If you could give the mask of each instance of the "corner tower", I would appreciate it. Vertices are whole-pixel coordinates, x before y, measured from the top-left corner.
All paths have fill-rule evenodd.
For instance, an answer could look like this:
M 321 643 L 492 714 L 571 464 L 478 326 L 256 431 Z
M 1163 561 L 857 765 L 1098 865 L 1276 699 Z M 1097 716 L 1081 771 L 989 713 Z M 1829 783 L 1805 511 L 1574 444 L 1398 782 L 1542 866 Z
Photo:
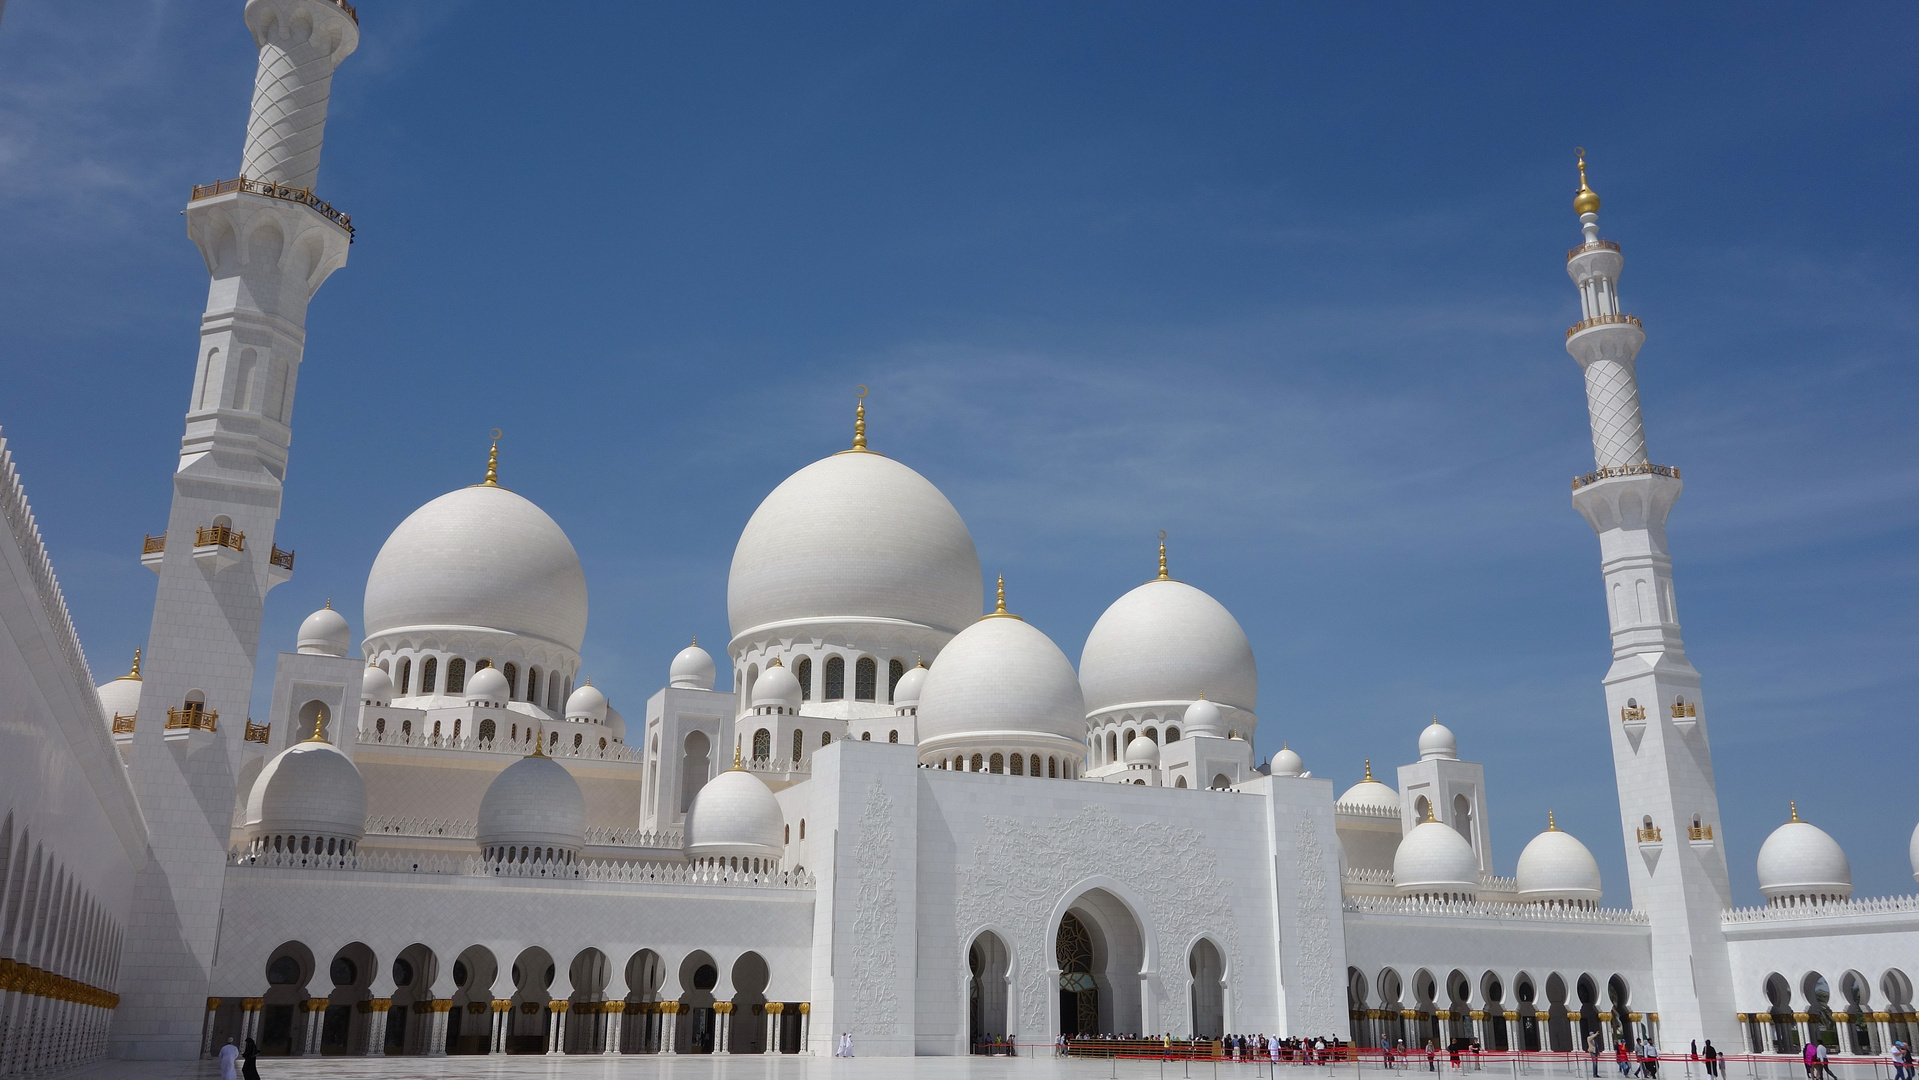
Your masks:
M 127 959 L 127 995 L 114 1030 L 118 1056 L 192 1058 L 199 1054 L 206 978 L 216 950 L 224 861 L 244 744 L 265 594 L 292 573 L 293 557 L 274 545 L 308 301 L 330 273 L 344 264 L 352 237 L 350 220 L 314 195 L 332 73 L 358 44 L 357 16 L 343 0 L 247 0 L 243 15 L 258 47 L 257 77 L 239 176 L 193 189 L 187 208 L 188 233 L 202 254 L 211 277 L 166 532 L 148 539 L 141 560 L 160 575 L 129 765 L 150 826 L 153 857 L 139 879 Z
M 1599 535 L 1614 657 L 1604 684 L 1633 905 L 1650 916 L 1655 986 L 1645 1011 L 1657 1011 L 1663 1041 L 1677 1044 L 1710 1037 L 1732 1046 L 1738 1035 L 1721 914 L 1731 901 L 1700 676 L 1687 659 L 1681 639 L 1666 532 L 1666 518 L 1683 489 L 1678 469 L 1649 462 L 1635 369 L 1644 334 L 1639 318 L 1622 312 L 1616 287 L 1624 261 L 1619 244 L 1599 237 L 1599 197 L 1587 186 L 1582 149 L 1575 206 L 1585 241 L 1568 252 L 1567 271 L 1580 292 L 1583 318 L 1567 330 L 1566 348 L 1584 371 L 1596 468 L 1572 481 L 1572 503 Z

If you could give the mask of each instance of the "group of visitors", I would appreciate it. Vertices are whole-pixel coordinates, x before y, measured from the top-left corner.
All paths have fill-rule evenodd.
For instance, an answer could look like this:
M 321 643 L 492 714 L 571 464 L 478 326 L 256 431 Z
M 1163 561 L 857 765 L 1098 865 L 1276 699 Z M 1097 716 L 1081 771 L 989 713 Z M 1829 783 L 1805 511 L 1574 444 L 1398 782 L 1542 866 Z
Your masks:
M 259 1051 L 255 1040 L 250 1037 L 245 1040 L 244 1053 L 231 1037 L 220 1050 L 218 1056 L 221 1080 L 259 1080 L 257 1061 Z
M 1658 1080 L 1659 1050 L 1650 1038 L 1640 1039 L 1630 1044 L 1627 1038 L 1621 1036 L 1615 1043 L 1614 1054 L 1619 1076 L 1646 1078 L 1650 1080 Z
M 1894 1080 L 1914 1080 L 1914 1057 L 1912 1047 L 1901 1039 L 1892 1044 L 1890 1056 L 1893 1067 Z

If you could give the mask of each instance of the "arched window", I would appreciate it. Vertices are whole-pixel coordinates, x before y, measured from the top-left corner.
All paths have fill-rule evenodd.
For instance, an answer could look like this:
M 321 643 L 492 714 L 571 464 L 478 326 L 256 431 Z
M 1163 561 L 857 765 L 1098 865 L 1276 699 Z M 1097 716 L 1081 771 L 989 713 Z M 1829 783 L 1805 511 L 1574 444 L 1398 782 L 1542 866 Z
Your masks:
M 1176 779 L 1175 788 L 1187 788 L 1188 786 L 1185 776 L 1180 776 Z
M 806 836 L 806 824 L 805 819 L 800 819 L 799 826 L 799 839 L 804 840 Z
M 540 701 L 540 671 L 538 667 L 529 667 L 527 675 L 527 701 L 534 704 L 538 705 Z
M 511 727 L 510 740 L 517 743 L 519 741 L 517 724 L 513 724 Z
M 491 719 L 483 719 L 479 727 L 479 738 L 482 743 L 489 743 L 495 738 L 496 730 L 495 722 Z
M 456 718 L 453 723 L 452 736 L 454 739 L 458 739 L 461 733 L 462 721 L 460 718 Z
M 870 741 L 870 732 L 862 732 L 861 737 L 861 741 Z
M 377 718 L 375 725 L 376 734 L 384 735 L 386 726 L 386 722 L 384 718 Z
M 856 662 L 856 675 L 855 698 L 860 701 L 876 701 L 877 664 L 872 657 L 864 657 Z
M 792 762 L 796 768 L 799 764 L 802 758 L 804 744 L 802 731 L 796 729 L 793 733 L 792 748 Z
M 549 750 L 553 749 L 557 747 L 557 742 L 560 734 L 556 731 L 549 734 Z
M 898 682 L 902 677 L 906 669 L 901 659 L 895 658 L 889 661 L 889 702 L 891 702 Z
M 1024 775 L 1024 767 L 1023 769 L 1024 756 L 1020 754 L 1013 754 L 1011 757 L 1011 775 L 1019 776 Z
M 402 659 L 399 665 L 400 678 L 398 692 L 400 696 L 407 696 L 411 673 L 411 659 Z
M 794 673 L 800 685 L 802 692 L 802 701 L 812 700 L 812 660 L 808 657 L 801 657 L 794 668 Z
M 764 727 L 756 731 L 753 737 L 752 755 L 755 760 L 765 761 L 771 757 L 771 732 Z
M 607 740 L 603 737 L 598 740 L 598 748 L 603 754 L 606 749 Z
M 899 742 L 899 732 L 896 730 L 890 730 L 889 735 L 888 742 L 896 744 Z
M 1166 743 L 1171 744 L 1180 741 L 1180 731 L 1177 726 L 1167 728 L 1166 735 Z
M 1144 737 L 1152 742 L 1157 743 L 1159 739 L 1157 729 L 1148 727 L 1143 733 Z
M 784 827 L 783 843 L 790 844 L 792 839 L 792 827 L 790 823 Z
M 821 734 L 820 745 L 823 747 L 830 744 L 831 740 L 831 736 L 830 732 L 823 731 Z
M 573 747 L 576 751 L 581 748 L 583 740 L 583 734 L 575 734 L 573 737 Z
M 1110 764 L 1118 759 L 1118 739 L 1115 733 L 1109 732 L 1107 736 L 1106 761 Z
M 403 720 L 401 732 L 403 739 L 410 739 L 412 732 L 411 723 L 410 719 Z
M 475 672 L 493 667 L 493 661 L 487 658 L 483 658 L 475 662 L 474 669 Z
M 1035 754 L 1030 757 L 1029 766 L 1031 775 L 1035 777 L 1040 777 L 1040 760 L 1039 756 Z
M 996 774 L 1001 774 L 1004 770 L 1004 760 L 1002 754 L 996 752 L 992 754 L 989 760 L 989 768 L 991 773 Z
M 1047 766 L 1047 778 L 1058 778 L 1058 763 L 1056 758 L 1049 756 Z
M 547 693 L 547 709 L 551 712 L 559 712 L 559 694 L 561 687 L 561 680 L 556 676 L 550 676 L 548 680 Z
M 437 657 L 428 657 L 423 664 L 420 690 L 421 694 L 431 694 L 435 692 L 437 671 Z
M 831 701 L 844 699 L 844 661 L 842 657 L 836 656 L 827 659 L 825 666 L 823 696 L 823 700 Z
M 977 753 L 971 757 L 971 767 L 970 771 L 975 772 L 981 771 L 983 766 L 983 756 Z
M 508 662 L 502 666 L 502 673 L 506 679 L 509 688 L 508 699 L 515 700 L 518 696 L 518 669 L 514 663 Z
M 456 657 L 449 660 L 446 678 L 446 694 L 451 695 L 463 693 L 466 668 L 465 659 Z

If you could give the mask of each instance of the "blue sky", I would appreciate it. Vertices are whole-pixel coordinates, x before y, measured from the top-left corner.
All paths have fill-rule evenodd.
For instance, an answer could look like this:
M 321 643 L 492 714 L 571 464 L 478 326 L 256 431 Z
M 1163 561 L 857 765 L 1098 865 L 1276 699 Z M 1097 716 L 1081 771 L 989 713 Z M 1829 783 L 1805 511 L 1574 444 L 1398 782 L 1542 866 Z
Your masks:
M 299 551 L 299 574 L 269 597 L 265 652 L 290 648 L 298 620 L 330 596 L 356 627 L 365 572 L 387 533 L 418 504 L 480 477 L 488 428 L 503 427 L 502 479 L 546 508 L 573 537 L 593 592 L 587 670 L 633 716 L 688 636 L 725 641 L 725 575 L 739 527 L 780 478 L 847 443 L 854 384 L 869 384 L 872 443 L 940 484 L 971 525 L 987 573 L 1005 572 L 1012 605 L 1074 656 L 1102 608 L 1152 572 L 1154 532 L 1169 530 L 1174 573 L 1221 598 L 1250 634 L 1262 669 L 1260 756 L 1289 741 L 1316 774 L 1356 781 L 1364 756 L 1384 767 L 1413 758 L 1419 726 L 1438 713 L 1488 772 L 1497 864 L 1506 874 L 1549 808 L 1601 858 L 1609 903 L 1628 903 L 1600 680 L 1609 658 L 1595 538 L 1569 506 L 1567 478 L 1592 466 L 1582 386 L 1561 334 L 1578 313 L 1562 253 L 1575 242 L 1573 145 L 1587 146 L 1605 234 L 1626 247 L 1625 302 L 1648 327 L 1639 369 L 1653 459 L 1682 466 L 1688 486 L 1670 525 L 1683 632 L 1706 681 L 1728 852 L 1740 901 L 1757 902 L 1752 859 L 1790 800 L 1847 846 L 1861 893 L 1911 892 L 1919 465 L 1915 465 L 1915 30 L 1909 6 L 884 5 L 405 4 L 367 0 L 360 48 L 337 75 L 319 193 L 354 216 L 359 242 L 311 307 L 280 545 Z M 0 411 L 98 676 L 113 676 L 146 634 L 155 581 L 136 561 L 140 535 L 163 526 L 206 278 L 179 216 L 189 186 L 236 173 L 254 53 L 236 3 L 15 0 L 0 27 Z

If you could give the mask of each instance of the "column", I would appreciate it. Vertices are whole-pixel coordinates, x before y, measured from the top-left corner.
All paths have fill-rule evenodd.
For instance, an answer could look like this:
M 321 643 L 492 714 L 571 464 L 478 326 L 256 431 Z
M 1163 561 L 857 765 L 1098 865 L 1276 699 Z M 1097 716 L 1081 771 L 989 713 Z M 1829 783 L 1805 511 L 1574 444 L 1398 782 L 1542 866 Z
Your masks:
M 431 1019 L 427 1035 L 428 1044 L 424 1050 L 425 1056 L 446 1056 L 446 1050 L 448 1015 L 453 1003 L 451 999 L 435 999 L 430 1002 Z
M 660 1053 L 664 1054 L 677 1053 L 677 1015 L 680 1010 L 679 1002 L 662 1002 L 659 1006 L 661 1014 L 661 1030 Z
M 308 1001 L 309 1014 L 309 1039 L 306 1053 L 310 1056 L 317 1056 L 321 1054 L 326 1012 L 330 1004 L 330 998 L 313 998 Z
M 798 1005 L 802 1020 L 802 1031 L 800 1053 L 805 1054 L 810 1052 L 810 1002 L 802 1002 Z
M 548 1043 L 547 1054 L 552 1055 L 563 1055 L 565 1051 L 564 1047 L 566 1020 L 570 1003 L 562 998 L 549 1001 L 549 1008 L 551 1019 L 548 1030 Z
M 1522 1030 L 1518 1022 L 1519 1018 L 1518 1012 L 1514 1010 L 1503 1011 L 1503 1020 L 1506 1025 L 1508 1050 L 1513 1051 L 1523 1049 L 1523 1037 Z
M 731 1018 L 733 1003 L 721 1001 L 714 1004 L 715 1020 L 715 1054 L 730 1054 Z
M 1876 1053 L 1884 1054 L 1890 1051 L 1892 1041 L 1889 1023 L 1889 1014 L 1884 1012 L 1874 1012 L 1868 1015 L 1874 1034 L 1874 1048 Z
M 765 1054 L 778 1054 L 781 1030 L 781 1019 L 784 1009 L 784 1004 L 780 1002 L 769 1002 L 765 1007 L 767 1026 L 767 1036 L 765 1042 Z
M 246 998 L 242 1000 L 243 1018 L 241 1041 L 242 1047 L 247 1039 L 258 1039 L 258 1023 L 260 1012 L 263 1006 L 263 998 Z
M 363 1032 L 365 1056 L 379 1056 L 384 1054 L 384 1050 L 387 1022 L 387 1015 L 392 1005 L 391 999 L 383 998 L 373 998 L 359 1004 L 359 1011 L 366 1016 L 366 1024 Z
M 214 1032 L 214 1022 L 221 999 L 217 997 L 207 997 L 206 1002 L 206 1011 L 203 1023 L 200 1058 L 204 1059 L 210 1057 L 213 1050 L 212 1043 Z M 5 1040 L 0 1037 L 0 1043 Z M 5 1034 L 1 1031 L 0 1036 Z
M 627 1003 L 623 1001 L 605 1001 L 601 1006 L 605 1021 L 604 1054 L 615 1055 L 622 1053 L 624 1023 L 627 1010 Z

